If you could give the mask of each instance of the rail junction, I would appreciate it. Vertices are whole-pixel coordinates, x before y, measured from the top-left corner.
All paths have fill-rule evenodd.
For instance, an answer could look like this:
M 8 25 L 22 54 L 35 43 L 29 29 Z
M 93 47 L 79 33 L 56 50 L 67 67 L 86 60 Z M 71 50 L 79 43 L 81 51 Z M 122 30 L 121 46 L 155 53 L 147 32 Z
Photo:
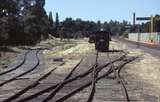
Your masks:
M 127 64 L 135 62 L 140 56 L 133 56 L 129 55 L 127 51 L 121 50 L 111 50 L 110 52 L 104 53 L 93 51 L 89 54 L 77 59 L 77 62 L 72 65 L 67 71 L 58 73 L 57 74 L 58 70 L 62 71 L 62 67 L 68 62 L 62 61 L 58 62 L 54 62 L 51 68 L 47 68 L 44 66 L 45 62 L 42 55 L 43 50 L 37 49 L 33 50 L 29 49 L 21 55 L 17 64 L 13 65 L 9 68 L 1 72 L 0 73 L 0 101 L 3 102 L 104 102 L 139 102 L 144 101 L 139 93 L 141 93 L 141 87 L 139 87 L 139 84 L 135 84 L 135 80 L 129 77 L 123 70 Z M 149 101 L 154 102 L 154 99 Z

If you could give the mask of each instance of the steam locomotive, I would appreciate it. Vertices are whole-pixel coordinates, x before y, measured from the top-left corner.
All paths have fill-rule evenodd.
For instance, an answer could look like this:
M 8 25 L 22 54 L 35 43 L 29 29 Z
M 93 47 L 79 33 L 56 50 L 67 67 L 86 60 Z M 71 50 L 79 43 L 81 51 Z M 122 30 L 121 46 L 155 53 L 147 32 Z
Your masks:
M 101 31 L 97 31 L 93 34 L 89 36 L 89 43 L 95 43 L 95 49 L 100 52 L 108 52 L 109 50 L 109 41 L 111 41 L 110 31 L 109 33 L 109 31 L 99 30 Z

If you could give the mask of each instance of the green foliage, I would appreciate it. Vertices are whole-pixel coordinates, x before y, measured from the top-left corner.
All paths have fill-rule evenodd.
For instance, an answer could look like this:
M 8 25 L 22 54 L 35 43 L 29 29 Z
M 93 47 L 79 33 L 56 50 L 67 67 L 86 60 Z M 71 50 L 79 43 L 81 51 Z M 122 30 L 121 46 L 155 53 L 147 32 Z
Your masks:
M 53 36 L 58 37 L 59 37 L 59 33 L 58 35 L 59 29 L 59 17 L 58 13 L 56 13 L 56 17 L 55 28 L 55 34 L 54 32 Z
M 0 29 L 0 45 L 6 45 L 13 42 L 14 36 L 13 37 L 14 33 L 16 37 L 17 35 L 17 31 L 20 29 L 18 28 L 19 26 L 18 20 L 19 21 L 17 16 L 20 14 L 18 14 L 19 12 L 17 5 L 17 1 L 13 0 L 0 0 L 1 4 L 0 5 L 0 24 L 1 28 Z
M 113 36 L 116 35 L 121 35 L 119 36 L 123 35 L 125 36 L 127 32 L 129 32 L 127 28 L 125 27 L 128 26 L 132 26 L 126 21 L 121 22 L 115 21 L 113 21 L 101 23 L 101 21 L 97 21 L 97 23 L 96 23 L 92 21 L 84 21 L 80 19 L 73 20 L 72 18 L 67 18 L 60 24 L 62 25 L 61 28 L 61 36 L 64 36 L 61 38 L 74 38 L 85 37 L 89 37 L 89 35 L 94 34 L 95 31 L 102 29 L 109 31 Z
M 49 12 L 49 18 L 48 16 L 49 22 L 49 33 L 54 36 L 55 32 L 55 22 L 53 20 L 52 12 Z
M 154 19 L 154 25 L 155 23 L 154 27 L 156 32 L 160 32 L 160 15 L 157 14 Z
M 53 27 L 53 21 L 52 12 L 49 12 L 49 26 Z
M 104 29 L 111 32 L 112 36 L 120 36 L 124 35 L 127 29 L 126 27 L 128 26 L 132 26 L 126 21 L 120 22 L 116 21 L 112 21 L 112 19 L 109 23 L 105 22 L 104 21 L 103 27 Z
M 6 17 L 4 17 L 0 19 L 0 27 L 1 25 L 0 30 L 0 44 L 3 45 L 5 44 L 7 39 L 9 38 L 8 30 L 7 27 L 8 29 L 7 24 L 8 22 Z
M 61 25 L 60 29 L 61 29 L 60 31 L 61 37 L 66 38 L 80 38 L 85 36 L 88 37 L 90 33 L 91 34 L 93 31 L 97 30 L 97 26 L 96 23 L 89 21 L 82 21 L 82 20 L 78 18 L 79 19 L 74 20 L 71 18 L 66 18 L 62 23 L 61 21 Z
M 45 0 L 0 0 L 1 4 L 0 5 L 0 27 L 1 25 L 0 32 L 0 45 L 6 45 L 29 44 L 34 44 L 38 42 L 43 39 L 46 39 L 48 36 L 49 22 L 48 17 L 46 14 L 45 9 L 44 11 Z
M 99 30 L 102 28 L 105 30 L 110 31 L 113 36 L 116 35 L 125 36 L 130 32 L 134 32 L 138 29 L 135 27 L 131 26 L 131 24 L 126 21 L 121 22 L 110 20 L 112 21 L 102 23 L 99 19 L 96 23 L 92 21 L 84 21 L 80 19 L 79 18 L 75 20 L 71 18 L 67 18 L 62 22 L 59 21 L 59 17 L 58 13 L 56 13 L 55 22 L 53 21 L 52 12 L 49 13 L 49 17 L 48 17 L 44 8 L 45 2 L 45 0 L 0 0 L 0 45 L 8 45 L 31 44 L 35 44 L 44 39 L 47 39 L 49 33 L 56 37 L 61 37 L 61 39 L 66 38 L 74 38 L 89 37 L 89 35 L 94 34 L 95 30 Z M 160 19 L 156 19 L 160 17 L 160 15 L 156 15 L 154 18 L 154 31 L 160 32 Z M 142 33 L 143 32 L 149 32 L 150 30 L 150 22 L 149 22 L 139 25 L 141 28 Z M 131 28 L 126 28 L 129 26 Z
M 99 30 L 102 28 L 101 25 L 102 27 L 101 22 L 99 19 L 97 22 L 97 29 Z
M 17 1 L 13 0 L 0 0 L 0 17 L 11 15 L 18 15 L 19 10 L 18 9 L 17 5 Z
M 27 13 L 26 16 L 23 17 L 24 27 L 24 32 L 26 35 L 26 39 L 27 43 L 36 43 L 43 39 L 46 39 L 48 36 L 48 32 L 49 22 L 48 18 L 45 13 L 44 8 L 43 9 L 40 5 L 36 5 L 32 7 L 30 12 Z

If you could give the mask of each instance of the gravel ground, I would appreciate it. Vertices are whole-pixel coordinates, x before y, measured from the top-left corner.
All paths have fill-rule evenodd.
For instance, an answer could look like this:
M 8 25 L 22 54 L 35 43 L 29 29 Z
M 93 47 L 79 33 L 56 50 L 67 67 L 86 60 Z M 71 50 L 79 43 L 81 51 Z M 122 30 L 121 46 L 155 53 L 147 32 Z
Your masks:
M 128 52 L 130 57 L 131 56 L 139 56 L 138 60 L 135 61 L 127 65 L 122 71 L 122 77 L 123 77 L 131 99 L 136 100 L 133 102 L 160 102 L 160 78 L 158 77 L 160 74 L 160 68 L 158 67 L 160 63 L 160 56 L 159 58 L 160 53 L 158 50 L 148 49 L 150 48 L 141 47 L 137 49 L 136 45 L 127 43 L 121 41 L 113 40 L 110 45 L 110 49 L 115 49 L 124 50 Z M 48 77 L 47 80 L 42 81 L 42 87 L 41 84 L 38 88 L 42 89 L 44 84 L 44 86 L 48 86 L 63 79 L 69 72 L 79 61 L 82 57 L 85 57 L 84 61 L 78 69 L 77 74 L 83 71 L 87 70 L 87 68 L 93 64 L 95 55 L 96 53 L 94 49 L 94 44 L 90 44 L 88 43 L 88 39 L 82 39 L 84 40 L 80 40 L 64 43 L 63 44 L 53 48 L 53 49 L 43 51 L 44 56 L 44 60 L 45 68 L 42 72 L 32 73 L 34 74 L 32 75 L 40 73 L 39 74 L 52 69 L 57 63 L 61 63 L 64 62 L 65 64 L 61 66 L 56 70 L 55 71 L 52 76 Z M 97 91 L 94 98 L 94 102 L 119 102 L 119 101 L 123 102 L 123 96 L 119 96 L 120 90 L 115 80 L 110 80 L 109 82 L 107 78 L 105 78 L 99 81 L 98 81 L 96 89 Z M 87 99 L 90 88 L 86 88 L 88 89 L 82 91 L 66 101 L 67 102 L 83 102 Z M 101 55 L 100 53 L 99 63 L 105 63 L 107 59 L 106 53 L 102 53 Z M 69 86 L 66 87 L 67 89 L 62 90 L 62 92 L 58 94 L 57 98 L 58 97 L 68 92 L 67 90 L 73 87 L 76 87 L 77 84 Z M 40 102 L 37 100 L 42 100 L 40 99 L 45 97 L 43 96 L 33 101 L 34 102 Z M 48 45 L 45 41 L 44 47 L 47 46 L 51 47 L 52 46 Z M 33 90 L 36 91 L 40 89 L 38 89 Z M 52 42 L 51 39 L 50 42 Z M 53 61 L 56 60 L 58 61 Z
M 139 101 L 137 102 L 159 102 L 160 92 L 160 78 L 159 76 L 160 72 L 160 68 L 158 67 L 160 63 L 160 57 L 155 55 L 157 54 L 158 56 L 159 52 L 160 51 L 155 50 L 152 52 L 153 49 L 142 47 L 139 49 L 136 48 L 136 45 L 128 44 L 118 41 L 114 40 L 111 42 L 110 49 L 115 49 L 124 50 L 128 52 L 130 56 L 139 56 L 139 59 L 136 61 L 126 66 L 123 71 L 123 75 L 126 76 L 125 79 L 128 83 L 133 84 L 134 88 L 132 87 L 130 94 L 131 96 L 133 93 L 134 97 L 139 97 Z M 84 40 L 77 41 L 77 46 L 75 46 L 70 48 L 64 49 L 55 53 L 56 52 L 50 51 L 45 51 L 44 53 L 46 57 L 46 59 L 55 58 L 53 57 L 63 58 L 66 63 L 70 63 L 65 65 L 64 66 L 55 72 L 59 74 L 62 73 L 62 74 L 68 72 L 68 68 L 72 68 L 77 62 L 81 58 L 84 56 L 89 55 L 94 52 L 94 46 L 93 44 L 89 44 L 86 39 Z M 101 95 L 100 99 L 101 98 L 100 100 L 97 100 L 97 102 L 102 102 L 106 99 L 104 98 L 103 100 Z M 134 89 L 135 87 L 138 91 L 134 94 L 132 89 Z M 105 87 L 102 84 L 99 84 L 100 86 L 100 89 L 104 89 L 102 88 L 101 87 Z M 106 80 L 105 79 L 101 81 L 102 83 Z M 104 90 L 100 90 L 98 91 L 102 91 Z M 85 93 L 86 92 L 82 93 L 85 94 Z
M 136 55 L 140 56 L 138 61 L 135 62 L 131 64 L 129 64 L 125 70 L 128 74 L 130 74 L 135 77 L 135 78 L 143 83 L 143 87 L 145 92 L 151 94 L 149 95 L 154 95 L 160 98 L 160 76 L 159 78 L 160 72 L 160 66 L 159 68 L 160 62 L 160 50 L 153 49 L 142 46 L 139 47 L 141 48 L 137 48 L 137 45 L 131 44 L 132 43 L 127 43 L 123 41 L 121 41 L 113 40 L 115 41 L 113 45 L 118 48 L 128 50 L 131 55 Z

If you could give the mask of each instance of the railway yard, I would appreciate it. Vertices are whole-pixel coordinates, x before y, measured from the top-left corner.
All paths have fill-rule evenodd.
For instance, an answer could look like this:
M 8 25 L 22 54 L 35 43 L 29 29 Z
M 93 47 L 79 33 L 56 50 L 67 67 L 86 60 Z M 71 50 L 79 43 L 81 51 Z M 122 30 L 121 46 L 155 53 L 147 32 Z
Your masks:
M 0 71 L 0 102 L 160 102 L 160 66 L 159 68 L 160 60 L 160 51 L 152 49 L 143 47 L 137 48 L 135 44 L 128 43 L 114 39 L 111 41 L 110 48 L 111 52 L 106 53 L 96 52 L 95 48 L 93 44 L 88 43 L 88 39 L 75 40 L 77 41 L 72 40 L 69 42 L 59 43 L 52 46 L 52 41 L 48 42 L 44 42 L 39 45 L 35 47 L 19 47 L 22 51 L 17 56 L 8 66 L 8 68 L 2 68 Z

